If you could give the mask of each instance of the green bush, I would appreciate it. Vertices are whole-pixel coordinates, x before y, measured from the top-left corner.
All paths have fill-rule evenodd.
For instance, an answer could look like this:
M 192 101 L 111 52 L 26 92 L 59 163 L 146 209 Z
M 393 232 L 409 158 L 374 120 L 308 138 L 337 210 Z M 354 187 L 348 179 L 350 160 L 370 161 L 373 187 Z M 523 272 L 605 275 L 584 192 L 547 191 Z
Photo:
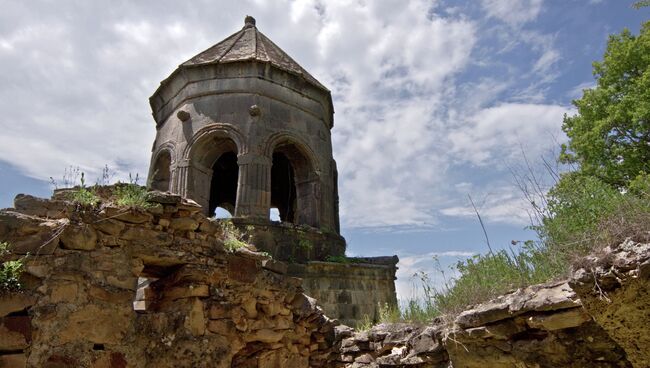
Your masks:
M 239 249 L 247 246 L 248 245 L 244 242 L 240 240 L 233 238 L 227 238 L 224 242 L 224 246 L 225 250 L 229 252 L 233 252 Z
M 0 267 L 0 293 L 11 291 L 15 291 L 21 289 L 20 276 L 23 270 L 24 262 L 24 258 L 19 258 L 21 259 L 3 261 Z M 9 245 L 5 242 L 0 242 L 0 258 L 5 258 L 10 254 L 9 249 Z
M 241 232 L 230 220 L 226 219 L 219 222 L 222 230 L 222 235 L 224 239 L 224 249 L 229 252 L 233 252 L 248 245 L 246 241 L 246 235 L 241 233 Z
M 560 247 L 565 248 L 569 247 L 569 251 L 574 252 L 576 247 L 585 249 L 590 247 L 589 243 L 601 220 L 613 213 L 623 199 L 623 195 L 615 188 L 592 176 L 587 176 L 574 172 L 563 176 L 554 188 L 549 192 L 547 201 L 550 216 L 543 220 L 542 226 L 536 228 L 540 238 L 554 248 Z

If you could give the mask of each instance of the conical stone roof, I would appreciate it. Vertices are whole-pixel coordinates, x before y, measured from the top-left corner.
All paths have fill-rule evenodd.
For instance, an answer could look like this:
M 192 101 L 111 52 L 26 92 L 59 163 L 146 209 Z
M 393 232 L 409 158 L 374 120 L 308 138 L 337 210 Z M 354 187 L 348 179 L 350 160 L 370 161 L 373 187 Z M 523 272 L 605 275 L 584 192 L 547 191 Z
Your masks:
M 249 15 L 245 19 L 245 25 L 241 30 L 195 56 L 180 66 L 197 66 L 209 64 L 213 64 L 237 62 L 253 60 L 270 64 L 277 68 L 292 74 L 300 76 L 310 83 L 319 88 L 328 91 L 324 86 L 305 70 L 285 52 L 257 29 L 255 19 Z

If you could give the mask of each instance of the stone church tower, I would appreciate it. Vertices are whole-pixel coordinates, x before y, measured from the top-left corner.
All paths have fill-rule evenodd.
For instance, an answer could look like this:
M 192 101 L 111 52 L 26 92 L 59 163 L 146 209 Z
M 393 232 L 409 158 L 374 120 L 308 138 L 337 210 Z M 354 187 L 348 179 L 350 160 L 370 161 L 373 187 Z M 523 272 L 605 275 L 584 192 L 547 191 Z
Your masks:
M 173 192 L 192 199 L 202 205 L 207 215 L 212 215 L 218 206 L 229 211 L 234 217 L 255 220 L 268 220 L 270 208 L 277 208 L 282 222 L 304 225 L 339 234 L 337 170 L 332 154 L 331 131 L 333 124 L 333 108 L 331 92 L 256 28 L 254 17 L 246 16 L 244 28 L 180 65 L 159 87 L 150 99 L 157 130 L 151 158 L 149 185 L 154 189 Z
M 244 28 L 180 65 L 160 86 L 150 99 L 157 130 L 152 152 L 148 184 L 153 189 L 172 192 L 194 200 L 202 206 L 206 215 L 212 215 L 218 207 L 233 214 L 232 224 L 250 235 L 251 243 L 277 260 L 286 262 L 284 268 L 273 269 L 302 279 L 302 285 L 308 294 L 316 298 L 328 315 L 351 325 L 367 316 L 378 316 L 378 305 L 396 304 L 394 283 L 397 257 L 345 258 L 345 239 L 340 235 L 338 207 L 337 168 L 332 155 L 331 130 L 334 124 L 331 92 L 256 28 L 255 19 L 246 16 Z M 273 207 L 278 210 L 281 223 L 270 221 L 270 211 Z

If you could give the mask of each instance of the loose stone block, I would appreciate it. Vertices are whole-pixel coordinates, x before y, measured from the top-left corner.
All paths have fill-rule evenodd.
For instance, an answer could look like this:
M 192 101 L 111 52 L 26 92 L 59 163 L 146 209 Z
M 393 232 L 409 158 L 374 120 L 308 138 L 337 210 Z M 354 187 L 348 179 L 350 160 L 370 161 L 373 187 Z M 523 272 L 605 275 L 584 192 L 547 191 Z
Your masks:
M 91 250 L 95 248 L 97 244 L 97 235 L 94 229 L 90 225 L 84 224 L 71 224 L 66 227 L 61 236 L 62 246 L 67 249 L 86 250 Z

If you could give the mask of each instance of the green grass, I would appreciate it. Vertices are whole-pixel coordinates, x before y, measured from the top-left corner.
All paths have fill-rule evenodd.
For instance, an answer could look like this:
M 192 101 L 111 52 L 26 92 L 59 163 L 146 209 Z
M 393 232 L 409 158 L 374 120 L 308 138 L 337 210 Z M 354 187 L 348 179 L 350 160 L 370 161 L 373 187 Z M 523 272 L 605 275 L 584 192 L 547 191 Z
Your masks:
M 246 241 L 250 236 L 241 232 L 229 219 L 224 219 L 219 222 L 222 230 L 222 236 L 224 239 L 224 249 L 228 252 L 234 252 L 240 248 L 247 247 L 248 243 Z M 247 226 L 247 230 L 249 229 Z M 251 231 L 255 229 L 253 228 Z
M 123 184 L 116 186 L 115 190 L 113 194 L 115 203 L 119 206 L 130 207 L 145 208 L 149 208 L 153 206 L 153 204 L 147 201 L 147 189 L 143 187 L 136 184 L 128 183 L 130 184 Z
M 86 186 L 85 173 L 80 171 L 80 184 L 74 188 L 69 194 L 69 199 L 74 202 L 78 203 L 82 205 L 90 206 L 94 207 L 102 200 L 95 192 L 94 188 L 89 188 Z
M 327 262 L 337 263 L 346 264 L 354 263 L 353 260 L 343 255 L 344 256 L 333 256 L 329 255 L 331 256 L 327 256 L 325 260 Z
M 650 242 L 650 179 L 643 173 L 626 192 L 621 192 L 591 177 L 568 176 L 548 194 L 548 214 L 539 225 L 533 227 L 538 233 L 540 241 L 515 242 L 505 249 L 478 255 L 458 262 L 454 267 L 454 277 L 447 278 L 444 270 L 438 265 L 438 271 L 444 280 L 443 285 L 435 285 L 426 273 L 417 274 L 422 297 L 405 301 L 399 309 L 386 306 L 374 318 L 375 322 L 389 322 L 402 321 L 424 323 L 443 316 L 449 322 L 456 315 L 469 307 L 523 287 L 568 277 L 571 269 L 582 257 L 608 246 L 615 245 L 630 237 L 639 242 Z

